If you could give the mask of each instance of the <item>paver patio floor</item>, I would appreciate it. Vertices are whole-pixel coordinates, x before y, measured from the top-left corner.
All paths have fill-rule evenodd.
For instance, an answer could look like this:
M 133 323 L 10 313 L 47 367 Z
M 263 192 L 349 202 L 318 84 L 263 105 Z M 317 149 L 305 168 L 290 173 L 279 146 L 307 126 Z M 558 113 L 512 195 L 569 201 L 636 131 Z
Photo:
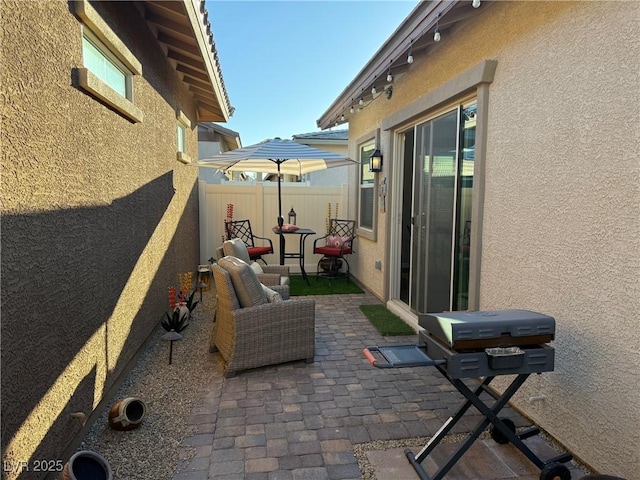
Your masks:
M 377 369 L 369 365 L 362 353 L 364 347 L 374 345 L 415 343 L 418 336 L 381 337 L 359 309 L 359 304 L 380 303 L 372 294 L 313 296 L 316 301 L 316 342 L 315 363 L 296 362 L 245 371 L 230 379 L 224 379 L 222 358 L 215 353 L 209 384 L 202 385 L 201 393 L 189 421 L 196 432 L 182 441 L 181 462 L 172 480 L 350 479 L 367 478 L 389 479 L 418 478 L 399 448 L 391 448 L 395 440 L 433 436 L 460 403 L 463 396 L 432 367 Z M 447 478 L 473 479 L 538 478 L 539 471 L 513 447 L 484 439 L 475 443 Z M 470 409 L 451 434 L 466 432 L 473 428 L 482 417 L 475 409 Z M 362 472 L 353 445 L 372 444 L 364 459 L 368 466 Z M 510 417 L 519 428 L 530 423 L 509 407 L 501 411 L 501 417 Z M 535 442 L 555 455 L 546 443 L 538 438 Z M 443 454 L 433 460 L 446 458 L 448 446 L 443 445 Z M 431 458 L 422 465 L 429 471 Z

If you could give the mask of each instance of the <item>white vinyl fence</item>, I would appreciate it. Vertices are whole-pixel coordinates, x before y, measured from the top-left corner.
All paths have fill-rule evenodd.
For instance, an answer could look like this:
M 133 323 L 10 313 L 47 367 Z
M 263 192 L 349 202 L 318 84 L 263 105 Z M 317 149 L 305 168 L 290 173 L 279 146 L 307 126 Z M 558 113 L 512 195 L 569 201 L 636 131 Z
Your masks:
M 200 236 L 200 262 L 205 265 L 208 259 L 216 256 L 215 249 L 221 245 L 224 237 L 224 221 L 227 215 L 227 204 L 233 204 L 233 220 L 249 219 L 254 235 L 270 238 L 273 242 L 274 254 L 265 256 L 265 260 L 270 264 L 279 264 L 279 236 L 271 230 L 277 225 L 278 207 L 277 182 L 256 183 L 234 182 L 225 182 L 221 184 L 208 184 L 199 180 Z M 305 270 L 309 273 L 315 272 L 319 256 L 313 254 L 313 240 L 326 234 L 328 207 L 331 203 L 331 216 L 336 219 L 336 204 L 338 208 L 338 218 L 344 218 L 348 213 L 348 189 L 346 185 L 329 187 L 323 186 L 311 186 L 299 183 L 282 183 L 282 214 L 286 223 L 288 211 L 293 207 L 297 215 L 297 225 L 302 228 L 309 228 L 317 233 L 308 237 L 305 244 Z M 294 235 L 286 236 L 288 253 L 298 251 L 299 237 Z M 287 259 L 286 264 L 291 266 L 291 272 L 300 272 L 298 259 Z

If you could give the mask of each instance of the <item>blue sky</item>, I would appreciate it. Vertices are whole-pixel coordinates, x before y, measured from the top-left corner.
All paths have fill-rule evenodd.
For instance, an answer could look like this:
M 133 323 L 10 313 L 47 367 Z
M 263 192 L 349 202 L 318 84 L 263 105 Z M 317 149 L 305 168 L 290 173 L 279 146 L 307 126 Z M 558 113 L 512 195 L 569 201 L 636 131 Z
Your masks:
M 251 1 L 207 0 L 206 4 L 226 88 L 232 105 L 236 110 L 230 121 L 221 125 L 239 133 L 243 146 L 248 146 L 273 137 L 290 138 L 295 134 L 319 131 L 316 121 L 326 110 L 412 10 L 418 2 L 401 0 L 391 1 Z M 346 124 L 337 128 L 347 128 Z

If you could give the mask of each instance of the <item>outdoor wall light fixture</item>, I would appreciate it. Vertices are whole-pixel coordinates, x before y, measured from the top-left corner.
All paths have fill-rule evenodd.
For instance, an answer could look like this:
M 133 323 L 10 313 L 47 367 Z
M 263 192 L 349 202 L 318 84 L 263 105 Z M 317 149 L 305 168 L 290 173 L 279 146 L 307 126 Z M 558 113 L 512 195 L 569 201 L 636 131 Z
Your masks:
M 435 42 L 439 42 L 441 39 L 441 35 L 440 30 L 438 27 L 435 29 L 434 36 L 434 40 Z
M 373 95 L 375 95 L 377 92 L 377 88 L 376 90 L 375 84 L 372 88 L 371 93 Z
M 410 51 L 407 58 L 407 62 L 408 64 L 412 64 L 414 60 L 413 56 L 411 51 Z
M 479 8 L 481 4 L 481 1 L 479 0 L 473 0 L 472 3 L 472 7 L 475 8 Z
M 386 78 L 387 82 L 391 83 L 393 81 L 393 77 L 391 73 L 391 70 L 389 70 Z
M 352 114 L 354 113 L 354 109 L 353 104 L 350 109 L 350 113 Z
M 364 104 L 364 100 L 362 96 L 359 101 L 359 105 L 363 105 Z
M 370 157 L 369 168 L 370 172 L 381 172 L 383 164 L 383 156 L 381 152 L 377 146 L 376 148 Z

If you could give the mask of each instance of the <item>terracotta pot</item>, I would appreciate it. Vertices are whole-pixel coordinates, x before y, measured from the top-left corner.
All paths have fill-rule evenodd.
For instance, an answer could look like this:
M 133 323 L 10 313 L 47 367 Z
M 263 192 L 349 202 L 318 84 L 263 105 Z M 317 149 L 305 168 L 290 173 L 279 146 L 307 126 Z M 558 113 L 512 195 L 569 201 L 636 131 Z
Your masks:
M 131 430 L 139 427 L 146 413 L 146 405 L 140 400 L 133 397 L 129 397 L 119 401 L 111 407 L 109 414 L 109 425 L 116 430 Z
M 92 451 L 84 450 L 75 453 L 64 466 L 63 471 L 63 480 L 113 480 L 113 473 L 107 461 L 100 455 Z
M 331 265 L 332 261 L 330 258 L 323 258 L 320 263 L 320 267 L 326 272 L 336 273 L 341 270 L 342 264 L 342 259 L 338 258 L 336 259 L 334 264 L 333 266 Z

